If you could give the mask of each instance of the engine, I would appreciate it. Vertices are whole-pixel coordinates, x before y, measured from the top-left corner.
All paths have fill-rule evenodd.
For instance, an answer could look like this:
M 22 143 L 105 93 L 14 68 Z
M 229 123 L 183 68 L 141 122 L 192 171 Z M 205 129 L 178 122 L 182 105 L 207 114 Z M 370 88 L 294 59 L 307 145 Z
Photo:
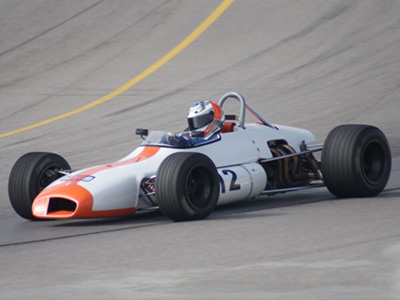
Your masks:
M 292 155 L 291 157 L 279 159 L 262 164 L 267 175 L 267 185 L 266 189 L 270 190 L 294 187 L 302 186 L 310 184 L 312 180 L 323 179 L 320 170 L 320 162 L 314 157 L 313 153 L 309 153 L 301 155 L 295 155 L 296 153 L 295 149 L 289 145 L 284 141 L 270 141 L 268 144 L 274 158 L 284 157 L 282 156 Z M 303 150 L 307 150 L 304 144 L 303 146 Z

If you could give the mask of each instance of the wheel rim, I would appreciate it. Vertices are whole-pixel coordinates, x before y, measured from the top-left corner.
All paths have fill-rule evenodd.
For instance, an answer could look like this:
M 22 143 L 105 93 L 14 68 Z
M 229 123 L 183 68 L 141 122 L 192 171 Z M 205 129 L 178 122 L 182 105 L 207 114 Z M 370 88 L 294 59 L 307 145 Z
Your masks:
M 365 146 L 362 156 L 362 169 L 364 177 L 370 184 L 375 184 L 381 180 L 385 167 L 385 155 L 384 150 L 381 145 L 381 144 L 375 141 L 373 141 Z
M 211 172 L 207 168 L 200 166 L 198 166 L 191 169 L 187 176 L 186 181 L 186 197 L 190 206 L 195 210 L 202 210 L 206 208 L 210 205 L 210 201 L 212 197 L 213 184 Z
M 61 176 L 58 174 L 58 170 L 60 170 L 60 167 L 56 166 L 50 166 L 42 171 L 39 177 L 38 184 L 38 191 L 40 192 L 46 187 Z

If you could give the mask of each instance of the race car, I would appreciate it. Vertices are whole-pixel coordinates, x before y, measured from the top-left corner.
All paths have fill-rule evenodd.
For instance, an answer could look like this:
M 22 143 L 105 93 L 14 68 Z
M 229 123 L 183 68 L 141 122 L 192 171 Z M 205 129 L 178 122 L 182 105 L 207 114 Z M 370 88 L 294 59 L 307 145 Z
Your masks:
M 159 209 L 167 217 L 175 221 L 185 221 L 203 219 L 210 215 L 216 206 L 259 196 L 295 191 L 301 189 L 325 186 L 334 195 L 341 198 L 356 197 L 369 197 L 377 195 L 383 190 L 389 178 L 391 167 L 391 155 L 387 139 L 380 129 L 369 125 L 341 125 L 331 131 L 323 144 L 317 144 L 312 133 L 306 130 L 282 125 L 271 124 L 247 103 L 242 95 L 236 92 L 229 92 L 221 97 L 218 103 L 207 101 L 198 102 L 190 108 L 188 116 L 189 129 L 177 133 L 137 129 L 136 133 L 144 139 L 141 145 L 124 158 L 116 162 L 79 170 L 72 170 L 67 161 L 59 155 L 53 153 L 35 152 L 28 153 L 17 160 L 11 171 L 9 179 L 9 198 L 14 209 L 21 217 L 32 220 L 48 219 L 100 218 L 125 216 L 151 209 Z M 224 114 L 224 105 L 228 99 L 240 102 L 238 114 Z M 257 122 L 245 123 L 246 113 L 252 114 Z M 321 151 L 320 160 L 316 159 L 313 153 Z

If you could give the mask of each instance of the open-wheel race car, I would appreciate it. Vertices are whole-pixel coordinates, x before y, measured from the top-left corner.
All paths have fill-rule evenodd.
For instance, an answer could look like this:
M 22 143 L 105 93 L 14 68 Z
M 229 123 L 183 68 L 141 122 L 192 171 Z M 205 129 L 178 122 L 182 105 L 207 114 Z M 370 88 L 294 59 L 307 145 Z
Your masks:
M 264 195 L 270 195 L 307 188 L 326 186 L 331 193 L 339 198 L 375 196 L 383 190 L 389 178 L 391 166 L 391 155 L 386 137 L 378 128 L 368 125 L 341 125 L 331 131 L 323 144 L 316 144 L 313 134 L 306 130 L 287 126 L 271 124 L 253 109 L 239 93 L 231 92 L 224 95 L 217 104 L 210 101 L 201 101 L 190 108 L 188 118 L 189 128 L 183 132 L 175 133 L 137 129 L 136 133 L 142 136 L 144 142 L 126 157 L 116 162 L 73 171 L 65 159 L 55 153 L 34 152 L 28 153 L 18 159 L 12 169 L 9 180 L 9 198 L 14 209 L 21 217 L 32 220 L 43 219 L 100 218 L 132 215 L 137 211 L 159 208 L 166 217 L 176 221 L 194 220 L 205 218 L 219 205 Z M 238 100 L 241 108 L 237 115 L 225 115 L 222 108 L 228 99 Z M 259 120 L 254 123 L 245 123 L 246 111 Z M 319 161 L 315 158 L 314 152 L 322 151 Z

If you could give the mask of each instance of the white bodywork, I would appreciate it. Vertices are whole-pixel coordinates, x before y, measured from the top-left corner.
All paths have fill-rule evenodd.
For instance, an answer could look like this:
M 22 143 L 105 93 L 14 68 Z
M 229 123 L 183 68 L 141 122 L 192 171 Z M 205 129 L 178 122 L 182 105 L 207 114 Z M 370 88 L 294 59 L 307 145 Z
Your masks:
M 287 144 L 296 152 L 301 152 L 301 145 L 314 142 L 315 138 L 309 131 L 291 127 L 271 124 L 267 121 L 248 105 L 240 94 L 232 92 L 223 96 L 218 103 L 221 107 L 228 98 L 232 97 L 237 99 L 242 104 L 239 116 L 230 115 L 228 121 L 232 119 L 237 126 L 231 126 L 229 130 L 223 130 L 206 139 L 192 137 L 188 132 L 178 135 L 161 132 L 152 132 L 140 147 L 118 162 L 94 167 L 74 172 L 57 180 L 43 190 L 33 202 L 32 209 L 34 216 L 42 218 L 77 218 L 118 216 L 132 214 L 137 210 L 157 206 L 154 190 L 154 179 L 160 165 L 166 157 L 177 152 L 192 152 L 201 153 L 210 158 L 216 167 L 220 180 L 220 191 L 218 205 L 240 200 L 256 197 L 266 189 L 267 183 L 267 175 L 260 161 L 273 158 L 268 142 L 274 141 Z M 245 114 L 247 110 L 259 119 L 261 123 L 245 124 Z M 186 137 L 176 144 L 170 137 Z
M 267 178 L 263 167 L 257 162 L 261 159 L 271 158 L 272 156 L 267 143 L 272 140 L 284 140 L 296 150 L 300 151 L 301 142 L 310 143 L 315 141 L 314 136 L 308 131 L 301 129 L 284 126 L 278 126 L 274 129 L 264 125 L 254 124 L 246 124 L 246 129 L 238 128 L 233 132 L 220 134 L 220 140 L 208 144 L 184 149 L 180 148 L 160 147 L 156 154 L 146 159 L 136 162 L 128 162 L 140 154 L 145 146 L 141 146 L 117 163 L 78 171 L 60 179 L 52 183 L 49 187 L 68 184 L 68 180 L 77 176 L 84 178 L 76 183 L 87 190 L 93 197 L 93 211 L 98 211 L 136 207 L 137 208 L 144 208 L 152 205 L 144 199 L 140 187 L 142 180 L 155 175 L 160 164 L 170 154 L 178 152 L 197 152 L 207 155 L 215 164 L 221 179 L 220 193 L 218 205 L 258 196 L 265 189 Z M 231 189 L 232 179 L 240 189 Z M 93 172 L 93 170 L 101 168 L 100 170 Z

